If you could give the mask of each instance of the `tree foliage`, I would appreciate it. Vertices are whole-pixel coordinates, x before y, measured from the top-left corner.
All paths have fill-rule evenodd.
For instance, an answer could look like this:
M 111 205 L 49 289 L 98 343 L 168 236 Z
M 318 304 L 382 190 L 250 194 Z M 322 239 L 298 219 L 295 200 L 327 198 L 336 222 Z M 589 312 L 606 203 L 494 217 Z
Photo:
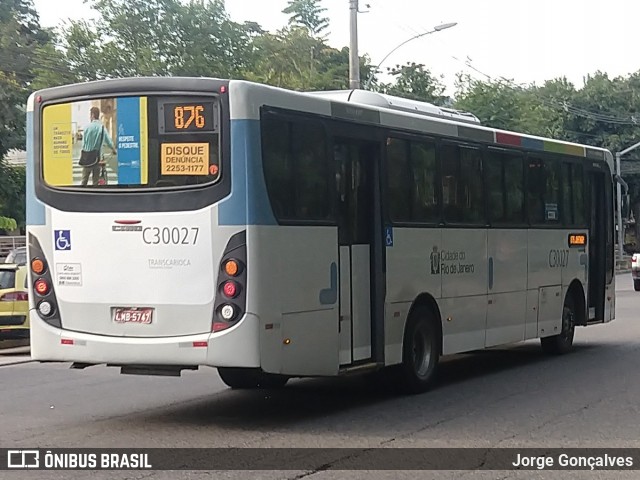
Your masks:
M 434 77 L 430 70 L 426 69 L 424 64 L 417 64 L 409 61 L 406 65 L 397 65 L 389 70 L 389 74 L 395 79 L 394 83 L 377 85 L 376 89 L 384 93 L 400 96 L 411 99 L 424 101 L 439 105 L 443 105 L 447 99 L 444 95 L 445 87 L 442 81 L 442 76 L 438 78 Z
M 318 36 L 329 27 L 329 18 L 323 15 L 327 9 L 320 6 L 320 1 L 316 0 L 289 0 L 288 5 L 282 12 L 290 16 L 289 21 L 289 25 L 307 28 L 312 36 Z
M 41 57 L 42 51 L 51 40 L 49 32 L 40 27 L 37 13 L 31 0 L 0 0 L 0 230 L 9 230 L 24 225 L 24 170 L 10 168 L 4 159 L 9 149 L 24 149 L 25 137 L 25 104 L 30 90 L 38 73 L 34 66 L 46 63 L 47 59 Z
M 71 22 L 55 32 L 41 28 L 32 0 L 0 0 L 0 160 L 10 148 L 24 148 L 24 104 L 29 92 L 39 88 L 98 79 L 129 76 L 204 76 L 245 79 L 296 90 L 331 90 L 349 88 L 349 52 L 347 47 L 337 48 L 328 45 L 326 38 L 329 21 L 320 0 L 289 0 L 284 12 L 288 17 L 288 24 L 276 32 L 267 32 L 255 21 L 240 23 L 232 21 L 225 8 L 224 0 L 87 0 L 95 12 L 95 19 Z M 380 80 L 366 55 L 360 58 L 361 78 L 367 80 L 372 73 L 371 90 L 442 105 L 451 105 L 472 112 L 487 126 L 608 148 L 617 152 L 640 140 L 640 71 L 625 77 L 610 78 L 606 73 L 596 72 L 585 77 L 584 85 L 577 87 L 564 78 L 551 79 L 540 85 L 519 86 L 507 79 L 479 80 L 468 75 L 459 74 L 454 101 L 445 94 L 443 79 L 423 64 L 410 62 L 387 69 L 389 82 Z M 22 180 L 4 170 L 0 174 L 0 215 L 13 215 L 20 222 L 23 214 L 16 202 L 24 192 L 13 188 Z M 631 188 L 635 217 L 640 217 L 640 154 L 633 151 L 623 159 L 623 174 Z

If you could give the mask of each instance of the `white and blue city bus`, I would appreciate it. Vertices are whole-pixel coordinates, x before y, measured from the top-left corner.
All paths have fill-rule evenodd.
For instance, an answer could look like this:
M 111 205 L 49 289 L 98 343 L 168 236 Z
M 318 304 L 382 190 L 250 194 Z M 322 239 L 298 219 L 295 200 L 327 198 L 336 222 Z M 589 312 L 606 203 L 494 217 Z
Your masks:
M 70 362 L 78 368 L 99 364 L 121 367 L 121 373 L 171 375 L 202 366 L 215 366 L 228 386 L 246 388 L 283 385 L 289 377 L 334 376 L 393 367 L 396 379 L 409 391 L 423 391 L 429 384 L 441 356 L 540 338 L 546 351 L 562 353 L 572 348 L 575 326 L 608 322 L 614 318 L 613 156 L 606 150 L 482 127 L 472 115 L 365 91 L 300 93 L 247 82 L 199 78 L 133 78 L 72 85 L 38 91 L 29 98 L 27 201 L 32 355 L 35 360 Z M 80 167 L 79 158 L 96 159 L 98 163 Z

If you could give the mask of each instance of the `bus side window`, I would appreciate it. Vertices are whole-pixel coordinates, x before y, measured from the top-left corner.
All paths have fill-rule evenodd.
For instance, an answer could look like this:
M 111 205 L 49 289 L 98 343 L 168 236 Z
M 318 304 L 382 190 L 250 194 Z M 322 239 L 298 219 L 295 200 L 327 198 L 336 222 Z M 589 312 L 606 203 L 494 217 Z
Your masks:
M 438 201 L 436 190 L 436 153 L 435 144 L 423 142 L 411 142 L 410 149 L 410 155 L 411 171 L 413 179 L 412 192 L 412 220 L 418 222 L 437 223 L 439 215 Z
M 573 203 L 573 211 L 575 224 L 582 227 L 586 226 L 586 214 L 584 190 L 584 169 L 582 164 L 572 164 L 572 179 L 573 195 L 572 199 Z
M 408 153 L 408 141 L 396 138 L 387 138 L 387 177 L 389 197 L 389 211 L 390 219 L 395 222 L 409 222 L 412 220 L 411 211 L 411 173 L 409 168 Z
M 457 201 L 459 184 L 460 180 L 459 175 L 459 156 L 458 147 L 451 145 L 442 145 L 440 160 L 441 161 L 442 191 L 444 216 L 445 222 L 460 222 L 462 217 L 460 208 Z
M 471 148 L 460 148 L 460 167 L 462 188 L 458 191 L 463 195 L 458 200 L 461 211 L 461 218 L 464 223 L 479 224 L 485 224 L 484 191 L 482 168 L 482 161 L 479 149 Z
M 330 217 L 331 207 L 331 202 L 327 201 L 330 197 L 329 190 L 329 175 L 327 163 L 327 141 L 324 127 L 318 122 L 301 122 L 292 124 L 292 151 L 296 154 L 291 156 L 295 159 L 295 185 L 296 189 L 295 216 L 297 220 L 325 220 Z
M 528 212 L 529 222 L 533 224 L 541 224 L 544 220 L 544 198 L 545 182 L 543 164 L 543 160 L 530 157 L 528 160 L 527 185 L 528 195 Z
M 562 196 L 563 200 L 562 204 L 563 218 L 564 224 L 570 226 L 576 223 L 573 209 L 574 205 L 572 200 L 574 196 L 573 188 L 572 175 L 573 164 L 566 162 L 562 162 Z
M 485 163 L 485 169 L 487 177 L 488 200 L 489 206 L 489 212 L 491 221 L 501 223 L 505 221 L 504 174 L 502 156 L 500 153 L 489 150 L 487 153 Z
M 279 220 L 284 219 L 291 219 L 293 215 L 294 191 L 293 186 L 293 171 L 289 148 L 290 142 L 289 123 L 274 116 L 268 115 L 263 118 L 262 125 L 262 140 L 263 166 L 268 194 L 275 217 Z
M 442 179 L 443 201 L 445 221 L 452 223 L 485 224 L 483 188 L 482 162 L 479 149 L 462 147 L 451 145 L 443 145 L 441 158 L 442 166 Z
M 504 165 L 505 202 L 505 222 L 515 224 L 521 224 L 525 223 L 524 206 L 524 172 L 523 157 L 519 155 L 504 154 Z
M 545 177 L 544 204 L 544 222 L 548 224 L 559 224 L 562 220 L 562 212 L 560 200 L 561 185 L 560 182 L 560 169 L 561 165 L 559 161 L 551 159 L 545 159 L 544 164 Z

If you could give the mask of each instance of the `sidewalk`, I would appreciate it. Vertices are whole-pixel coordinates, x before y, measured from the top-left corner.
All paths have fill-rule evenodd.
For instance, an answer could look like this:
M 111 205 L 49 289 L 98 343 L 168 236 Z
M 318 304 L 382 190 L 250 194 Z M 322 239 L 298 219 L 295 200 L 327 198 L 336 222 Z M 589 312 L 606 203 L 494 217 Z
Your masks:
M 20 346 L 9 348 L 2 348 L 0 341 L 0 367 L 4 366 L 20 364 L 24 363 L 28 363 L 32 361 L 30 354 L 30 346 Z

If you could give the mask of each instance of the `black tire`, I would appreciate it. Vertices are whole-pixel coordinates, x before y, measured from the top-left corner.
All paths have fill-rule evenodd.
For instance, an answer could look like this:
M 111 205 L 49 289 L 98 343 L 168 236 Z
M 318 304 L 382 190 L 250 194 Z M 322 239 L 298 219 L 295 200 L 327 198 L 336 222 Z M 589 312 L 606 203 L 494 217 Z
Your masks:
M 438 321 L 428 307 L 418 306 L 412 312 L 406 325 L 403 343 L 403 361 L 399 368 L 398 380 L 400 389 L 407 393 L 421 393 L 429 389 L 435 376 L 440 355 L 440 331 L 436 322 Z
M 636 291 L 640 291 L 640 279 L 634 279 L 633 282 L 634 286 L 634 290 Z
M 560 334 L 549 337 L 541 338 L 541 347 L 546 353 L 558 355 L 567 353 L 572 350 L 575 331 L 575 325 L 576 313 L 575 304 L 573 296 L 570 293 L 566 298 L 563 308 L 562 319 L 562 329 Z
M 259 388 L 271 389 L 282 388 L 288 383 L 289 377 L 284 375 L 272 374 L 261 372 L 259 382 Z
M 221 367 L 217 369 L 221 378 L 226 385 L 234 389 L 278 388 L 283 387 L 287 382 L 289 377 L 285 376 L 265 373 L 258 369 L 246 368 Z

